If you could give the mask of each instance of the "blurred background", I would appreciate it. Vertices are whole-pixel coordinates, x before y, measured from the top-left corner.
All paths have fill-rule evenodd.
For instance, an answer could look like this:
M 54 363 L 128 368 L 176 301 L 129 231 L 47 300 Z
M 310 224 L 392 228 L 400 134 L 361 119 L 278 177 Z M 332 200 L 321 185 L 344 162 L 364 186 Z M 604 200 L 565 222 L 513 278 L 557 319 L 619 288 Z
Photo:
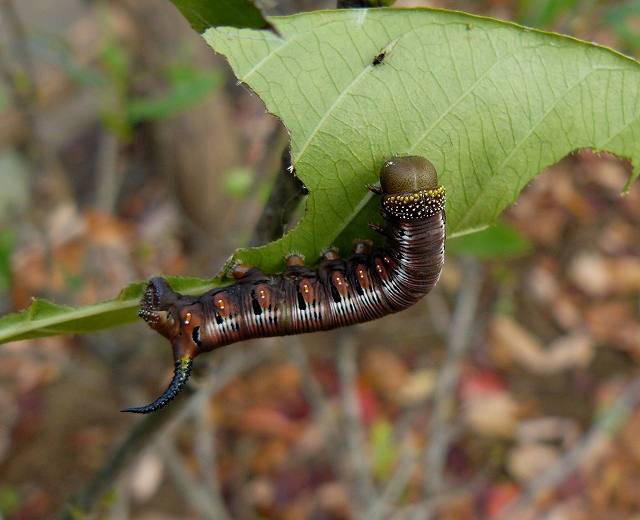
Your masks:
M 640 183 L 620 198 L 631 171 L 628 162 L 582 150 L 537 177 L 493 229 L 447 242 L 448 256 L 440 284 L 426 300 L 401 314 L 342 331 L 247 342 L 198 358 L 192 386 L 201 390 L 134 449 L 125 465 L 112 456 L 126 441 L 142 437 L 132 429 L 142 418 L 118 413 L 121 408 L 146 404 L 162 393 L 173 372 L 168 343 L 142 323 L 101 333 L 23 341 L 0 346 L 0 518 L 27 520 L 53 517 L 107 464 L 117 465 L 115 481 L 99 480 L 92 518 L 333 519 L 477 518 L 640 519 Z M 114 298 L 125 285 L 158 274 L 212 277 L 236 248 L 248 243 L 279 168 L 288 133 L 245 86 L 239 86 L 222 56 L 215 55 L 168 0 L 0 0 L 0 314 L 25 309 L 34 295 L 73 306 Z M 640 1 L 557 0 L 399 1 L 396 6 L 428 6 L 464 10 L 595 41 L 637 58 L 640 47 Z M 332 2 L 264 0 L 268 14 L 284 14 L 334 6 Z M 78 508 L 67 518 L 85 518 Z

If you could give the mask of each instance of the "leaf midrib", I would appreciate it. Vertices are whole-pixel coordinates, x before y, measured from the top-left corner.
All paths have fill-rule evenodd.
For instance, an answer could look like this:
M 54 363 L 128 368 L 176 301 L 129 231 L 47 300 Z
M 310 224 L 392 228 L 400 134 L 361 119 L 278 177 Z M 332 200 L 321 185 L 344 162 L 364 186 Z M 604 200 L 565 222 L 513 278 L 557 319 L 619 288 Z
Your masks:
M 106 302 L 99 302 L 79 307 L 67 307 L 56 304 L 55 315 L 47 318 L 39 318 L 36 311 L 36 317 L 27 316 L 24 320 L 20 320 L 0 331 L 0 344 L 13 340 L 13 336 L 23 336 L 29 332 L 42 331 L 57 334 L 61 334 L 65 332 L 49 328 L 53 326 L 65 323 L 71 323 L 75 321 L 93 316 L 101 316 L 113 311 L 121 311 L 135 308 L 139 306 L 140 298 L 137 297 L 123 300 L 117 298 Z M 212 288 L 211 282 L 188 289 L 184 294 L 201 293 Z M 35 300 L 23 313 L 32 313 L 33 306 L 39 300 Z

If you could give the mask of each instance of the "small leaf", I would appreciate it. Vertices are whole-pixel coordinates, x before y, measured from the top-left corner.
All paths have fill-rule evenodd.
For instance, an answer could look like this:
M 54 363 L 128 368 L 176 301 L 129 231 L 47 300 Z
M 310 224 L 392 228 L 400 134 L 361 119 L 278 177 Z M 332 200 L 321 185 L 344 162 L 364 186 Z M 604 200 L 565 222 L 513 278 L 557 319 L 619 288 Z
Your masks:
M 504 223 L 500 223 L 481 231 L 452 238 L 446 243 L 447 253 L 457 256 L 471 256 L 481 260 L 498 259 L 503 260 L 517 258 L 528 254 L 532 247 L 528 239 L 514 227 Z
M 11 255 L 12 255 L 16 240 L 15 233 L 10 230 L 0 232 L 0 289 L 7 289 L 10 285 L 12 277 L 11 262 Z
M 224 173 L 223 180 L 223 187 L 228 194 L 237 197 L 242 197 L 249 191 L 255 180 L 254 172 L 250 168 L 242 167 L 237 167 L 231 169 Z
M 194 30 L 200 33 L 211 27 L 224 26 L 243 28 L 251 28 L 266 29 L 271 27 L 260 11 L 251 0 L 234 0 L 230 2 L 226 0 L 171 0 L 189 22 Z
M 166 95 L 155 98 L 143 98 L 131 100 L 127 107 L 127 120 L 129 125 L 134 126 L 146 120 L 159 120 L 173 117 L 195 106 L 220 87 L 223 81 L 223 75 L 217 71 L 202 71 L 189 67 L 175 67 L 171 70 L 170 89 Z
M 519 20 L 524 24 L 540 28 L 547 27 L 551 25 L 562 15 L 575 8 L 579 0 L 522 0 L 519 4 L 519 9 L 520 13 Z
M 605 23 L 615 30 L 616 34 L 629 49 L 636 50 L 640 47 L 640 32 L 638 28 L 640 24 L 640 1 L 636 1 L 624 3 L 608 11 L 605 17 Z
M 15 149 L 8 147 L 0 150 L 0 185 L 2 188 L 0 191 L 0 222 L 3 226 L 12 224 L 15 220 L 16 216 L 25 211 L 28 205 L 30 185 L 32 173 L 30 165 L 24 155 Z
M 116 299 L 75 308 L 58 305 L 43 299 L 36 299 L 26 310 L 0 318 L 0 343 L 24 339 L 63 334 L 77 334 L 91 332 L 124 325 L 138 320 L 137 312 L 145 283 L 139 282 L 127 286 Z M 166 277 L 173 289 L 186 294 L 200 294 L 220 284 L 219 278 L 206 281 L 194 278 Z
M 379 419 L 371 426 L 370 440 L 372 456 L 372 470 L 375 475 L 379 477 L 387 477 L 390 473 L 398 455 L 398 444 L 395 438 L 392 424 L 387 419 Z
M 19 493 L 15 487 L 7 485 L 2 485 L 0 488 L 0 514 L 4 517 L 10 516 L 18 512 L 22 504 L 22 500 Z
M 9 107 L 10 103 L 10 99 L 8 94 L 6 90 L 4 89 L 0 89 L 0 114 L 1 114 Z

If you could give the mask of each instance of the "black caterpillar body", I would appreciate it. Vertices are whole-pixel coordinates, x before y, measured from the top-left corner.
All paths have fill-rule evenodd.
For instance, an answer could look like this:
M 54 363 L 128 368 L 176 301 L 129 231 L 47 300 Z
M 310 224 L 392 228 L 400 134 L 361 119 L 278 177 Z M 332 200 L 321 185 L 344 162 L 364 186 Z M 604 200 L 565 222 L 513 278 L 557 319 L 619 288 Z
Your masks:
M 386 222 L 385 227 L 372 226 L 386 237 L 385 247 L 372 251 L 372 243 L 367 240 L 357 241 L 354 252 L 345 260 L 340 259 L 334 249 L 325 250 L 318 268 L 314 271 L 305 266 L 300 256 L 292 255 L 287 258 L 286 267 L 281 275 L 268 275 L 256 268 L 241 265 L 234 268 L 235 283 L 226 287 L 217 288 L 197 297 L 184 296 L 172 290 L 163 278 L 153 278 L 147 286 L 139 314 L 151 327 L 171 341 L 175 365 L 175 375 L 167 390 L 153 403 L 143 407 L 123 410 L 138 413 L 148 413 L 163 407 L 177 395 L 188 379 L 195 356 L 241 340 L 327 330 L 373 320 L 409 307 L 425 296 L 438 281 L 444 262 L 445 222 L 445 188 L 438 185 L 435 167 L 427 160 L 418 156 L 397 157 L 385 162 L 380 173 L 381 187 L 368 187 L 381 198 L 381 214 Z

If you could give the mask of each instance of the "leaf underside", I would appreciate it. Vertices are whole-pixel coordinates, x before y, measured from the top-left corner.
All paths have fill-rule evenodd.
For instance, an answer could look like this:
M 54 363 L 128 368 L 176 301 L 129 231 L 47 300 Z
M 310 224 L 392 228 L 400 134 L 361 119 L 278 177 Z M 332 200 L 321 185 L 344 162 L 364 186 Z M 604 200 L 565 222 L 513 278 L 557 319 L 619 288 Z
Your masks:
M 575 150 L 588 147 L 628 158 L 634 166 L 633 178 L 637 177 L 640 154 L 640 64 L 613 51 L 568 37 L 527 29 L 514 24 L 450 11 L 427 9 L 387 9 L 332 11 L 270 19 L 282 37 L 269 32 L 212 27 L 203 35 L 212 48 L 226 56 L 238 78 L 262 97 L 269 111 L 281 118 L 291 134 L 293 163 L 298 175 L 310 191 L 305 217 L 295 229 L 278 242 L 236 254 L 241 260 L 273 272 L 282 268 L 282 256 L 295 249 L 313 260 L 324 247 L 338 244 L 347 253 L 353 238 L 362 236 L 365 223 L 377 219 L 378 203 L 367 191 L 364 185 L 377 182 L 377 173 L 385 157 L 408 153 L 426 156 L 434 163 L 447 190 L 447 220 L 449 237 L 488 227 L 538 173 Z M 383 51 L 386 57 L 381 64 L 373 65 L 373 59 Z
M 562 36 L 523 28 L 514 24 L 450 11 L 427 9 L 360 9 L 308 13 L 269 20 L 278 32 L 222 27 L 209 29 L 203 36 L 215 51 L 226 55 L 239 80 L 249 86 L 262 98 L 270 112 L 280 117 L 291 134 L 292 162 L 310 193 L 305 214 L 299 225 L 281 239 L 261 248 L 238 251 L 233 257 L 271 273 L 280 271 L 287 253 L 300 252 L 312 264 L 324 247 L 338 246 L 345 256 L 351 251 L 353 238 L 378 238 L 365 224 L 379 220 L 379 203 L 365 187 L 376 182 L 382 161 L 396 154 L 416 154 L 428 157 L 435 165 L 447 190 L 447 221 L 450 237 L 489 226 L 539 172 L 579 148 L 607 151 L 629 159 L 634 167 L 630 182 L 638 176 L 640 160 L 640 64 L 609 49 Z M 23 313 L 0 319 L 0 342 L 58 333 L 78 333 L 119 325 L 134 320 L 142 287 L 141 283 L 126 288 L 120 298 L 71 310 L 39 301 Z M 173 279 L 176 290 L 198 293 L 219 284 L 221 280 Z M 373 59 L 384 52 L 383 62 L 374 66 Z

